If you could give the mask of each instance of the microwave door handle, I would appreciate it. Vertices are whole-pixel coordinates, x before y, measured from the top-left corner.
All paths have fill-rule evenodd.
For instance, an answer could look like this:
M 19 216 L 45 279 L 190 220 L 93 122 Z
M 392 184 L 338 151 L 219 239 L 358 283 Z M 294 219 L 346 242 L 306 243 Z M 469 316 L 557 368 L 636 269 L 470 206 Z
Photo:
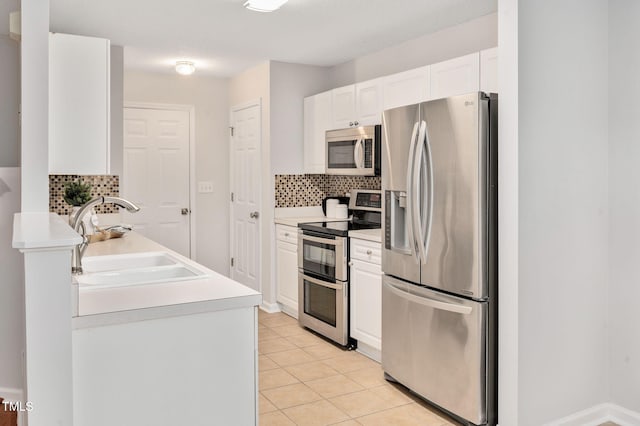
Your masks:
M 410 293 L 402 289 L 397 287 L 391 283 L 385 282 L 382 284 L 395 295 L 406 300 L 428 307 L 435 309 L 443 310 L 465 315 L 471 314 L 472 310 L 472 307 L 433 299 L 428 297 Z
M 364 168 L 365 162 L 365 156 L 364 143 L 364 139 L 360 139 L 358 143 L 359 143 L 360 146 L 359 151 L 359 168 Z
M 419 263 L 419 255 L 416 246 L 416 236 L 414 223 L 411 217 L 413 213 L 414 197 L 415 194 L 413 190 L 413 170 L 416 146 L 419 124 L 417 121 L 414 125 L 412 132 L 407 166 L 406 187 L 407 191 L 406 198 L 406 205 L 407 219 L 406 224 L 408 232 L 409 245 L 411 248 L 411 254 L 415 256 L 416 259 Z

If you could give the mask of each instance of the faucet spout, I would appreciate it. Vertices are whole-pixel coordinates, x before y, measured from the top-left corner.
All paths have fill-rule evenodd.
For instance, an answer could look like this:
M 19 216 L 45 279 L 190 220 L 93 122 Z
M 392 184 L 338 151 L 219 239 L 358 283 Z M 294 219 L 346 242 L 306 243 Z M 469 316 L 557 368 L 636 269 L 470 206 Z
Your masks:
M 72 228 L 79 233 L 82 231 L 83 242 L 75 246 L 72 255 L 72 274 L 82 274 L 83 271 L 81 262 L 83 253 L 88 243 L 88 238 L 85 234 L 85 230 L 82 221 L 85 215 L 94 207 L 106 203 L 112 203 L 124 208 L 133 213 L 139 211 L 140 209 L 137 205 L 125 199 L 118 197 L 102 196 L 91 200 L 84 204 L 78 211 L 72 223 Z

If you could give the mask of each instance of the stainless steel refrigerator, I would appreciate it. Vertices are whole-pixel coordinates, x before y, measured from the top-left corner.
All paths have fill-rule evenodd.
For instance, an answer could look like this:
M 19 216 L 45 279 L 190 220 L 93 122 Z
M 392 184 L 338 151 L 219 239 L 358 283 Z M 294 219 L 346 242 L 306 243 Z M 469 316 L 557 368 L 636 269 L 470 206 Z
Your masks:
M 387 379 L 397 381 L 430 402 L 464 421 L 479 425 L 497 425 L 497 100 L 497 96 L 477 92 L 388 110 L 383 113 L 382 170 L 384 245 L 382 259 L 383 278 L 382 301 L 382 365 Z

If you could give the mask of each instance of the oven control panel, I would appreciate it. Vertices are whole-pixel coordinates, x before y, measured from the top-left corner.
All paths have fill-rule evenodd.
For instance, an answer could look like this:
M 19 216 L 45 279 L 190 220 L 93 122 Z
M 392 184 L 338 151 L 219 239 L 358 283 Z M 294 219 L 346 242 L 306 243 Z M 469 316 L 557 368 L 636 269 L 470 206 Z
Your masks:
M 365 210 L 379 212 L 382 210 L 382 195 L 380 190 L 352 190 L 350 199 L 349 208 L 353 210 Z

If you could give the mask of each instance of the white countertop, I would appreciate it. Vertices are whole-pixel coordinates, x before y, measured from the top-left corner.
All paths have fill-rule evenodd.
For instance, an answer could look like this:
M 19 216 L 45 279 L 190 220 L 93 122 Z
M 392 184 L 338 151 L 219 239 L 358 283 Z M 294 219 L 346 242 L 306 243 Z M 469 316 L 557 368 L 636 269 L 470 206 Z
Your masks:
M 347 219 L 336 219 L 328 218 L 324 216 L 306 216 L 304 217 L 287 217 L 275 218 L 274 221 L 277 224 L 279 224 L 296 227 L 301 223 L 315 222 L 328 221 L 343 221 Z
M 192 261 L 137 233 L 129 232 L 124 237 L 90 244 L 87 249 L 84 257 L 158 251 L 166 251 L 177 257 L 183 262 L 205 270 L 209 274 L 206 278 L 164 283 L 103 288 L 89 288 L 80 286 L 78 293 L 78 316 L 73 319 L 73 328 L 76 329 L 152 319 L 255 306 L 261 303 L 262 295 L 258 292 Z
M 343 221 L 348 219 L 329 218 L 324 215 L 321 206 L 313 206 L 309 207 L 287 208 L 275 208 L 275 217 L 274 222 L 278 224 L 296 227 L 301 223 L 328 221 Z
M 35 212 L 33 213 L 17 213 L 14 215 L 13 232 L 13 240 L 12 244 L 13 248 L 24 250 L 32 249 L 61 248 L 68 248 L 73 246 L 82 242 L 81 236 L 70 227 L 66 221 L 54 213 L 42 212 L 44 213 Z
M 366 229 L 362 230 L 357 230 L 349 231 L 349 237 L 355 238 L 381 243 L 382 241 L 382 229 Z

